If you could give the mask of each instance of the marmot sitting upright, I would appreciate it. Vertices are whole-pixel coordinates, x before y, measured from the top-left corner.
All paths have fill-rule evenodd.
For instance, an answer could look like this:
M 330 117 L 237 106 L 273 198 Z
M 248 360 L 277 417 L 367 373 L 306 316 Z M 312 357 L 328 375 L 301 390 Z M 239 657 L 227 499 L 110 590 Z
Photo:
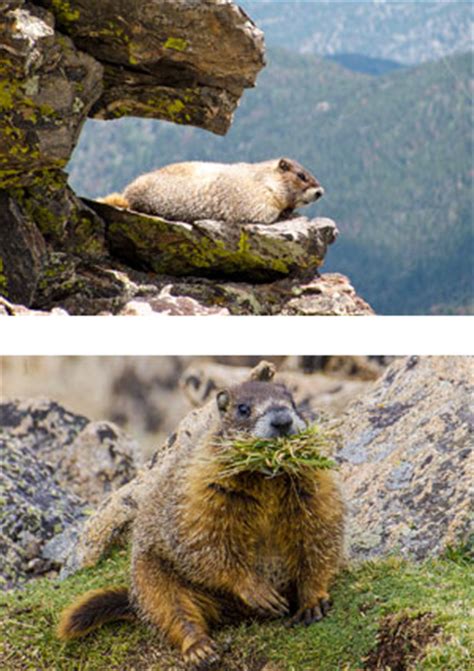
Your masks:
M 287 158 L 281 158 L 253 164 L 249 163 L 226 164 L 199 162 L 189 162 L 173 164 L 140 176 L 129 185 L 122 194 L 111 194 L 102 200 L 108 204 L 162 217 L 166 219 L 189 222 L 210 219 L 241 223 L 249 222 L 271 224 L 282 216 L 289 216 L 294 210 L 317 200 L 325 193 L 315 177 L 295 161 Z
M 331 471 L 311 470 L 297 477 L 283 473 L 273 477 L 249 471 L 223 477 L 222 449 L 218 440 L 241 431 L 256 437 L 268 438 L 298 433 L 306 427 L 305 421 L 296 408 L 292 396 L 284 386 L 262 381 L 249 381 L 219 393 L 210 403 L 211 427 L 195 442 L 169 449 L 164 455 L 152 491 L 137 513 L 133 529 L 132 588 L 96 590 L 85 595 L 63 612 L 58 629 L 59 638 L 68 639 L 86 634 L 108 620 L 129 618 L 134 612 L 161 629 L 180 650 L 188 663 L 201 670 L 219 659 L 216 646 L 210 635 L 210 628 L 219 623 L 237 621 L 242 617 L 259 615 L 277 617 L 289 613 L 289 623 L 308 625 L 322 619 L 329 609 L 328 585 L 338 569 L 342 555 L 344 507 Z

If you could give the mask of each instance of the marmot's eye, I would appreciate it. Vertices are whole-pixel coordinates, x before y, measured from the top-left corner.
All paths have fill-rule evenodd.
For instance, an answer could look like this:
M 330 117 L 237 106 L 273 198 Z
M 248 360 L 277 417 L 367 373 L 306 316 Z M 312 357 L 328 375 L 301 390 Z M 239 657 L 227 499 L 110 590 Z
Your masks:
M 298 172 L 297 175 L 304 183 L 305 181 L 306 183 L 307 179 L 306 175 L 302 172 Z
M 238 407 L 238 414 L 244 417 L 248 417 L 249 416 L 251 411 L 250 407 L 246 404 L 239 404 Z

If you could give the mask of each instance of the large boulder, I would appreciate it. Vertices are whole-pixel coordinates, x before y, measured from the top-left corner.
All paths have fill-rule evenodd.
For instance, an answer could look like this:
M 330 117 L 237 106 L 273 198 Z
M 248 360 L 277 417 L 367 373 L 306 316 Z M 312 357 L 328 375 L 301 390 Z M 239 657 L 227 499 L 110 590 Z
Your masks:
M 136 465 L 140 460 L 138 446 L 111 422 L 90 422 L 87 418 L 70 412 L 56 402 L 45 400 L 5 401 L 0 404 L 0 551 L 0 587 L 9 588 L 22 582 L 33 576 L 57 569 L 62 563 L 69 547 L 76 536 L 78 522 L 84 519 L 105 496 L 124 485 L 136 475 Z
M 91 503 L 95 503 L 106 494 L 122 485 L 135 476 L 137 464 L 142 460 L 138 445 L 119 428 L 112 423 L 104 421 L 92 422 L 87 418 L 69 411 L 56 402 L 48 399 L 36 399 L 34 400 L 13 400 L 0 403 L 0 426 L 2 430 L 2 436 L 9 436 L 28 448 L 37 458 L 54 469 L 54 477 L 59 484 Z
M 339 453 L 345 495 L 350 507 L 348 533 L 350 556 L 362 559 L 396 553 L 421 559 L 441 553 L 449 546 L 464 542 L 472 530 L 470 518 L 472 474 L 473 423 L 472 407 L 474 372 L 474 359 L 470 357 L 413 357 L 395 360 L 367 396 L 355 402 L 350 408 L 341 425 L 342 447 Z
M 1 504 L 0 525 L 0 589 L 10 588 L 37 574 L 43 573 L 54 567 L 54 562 L 42 556 L 42 550 L 48 541 L 85 517 L 85 501 L 60 485 L 55 478 L 54 468 L 39 458 L 34 451 L 19 439 L 10 434 L 0 436 L 0 500 Z

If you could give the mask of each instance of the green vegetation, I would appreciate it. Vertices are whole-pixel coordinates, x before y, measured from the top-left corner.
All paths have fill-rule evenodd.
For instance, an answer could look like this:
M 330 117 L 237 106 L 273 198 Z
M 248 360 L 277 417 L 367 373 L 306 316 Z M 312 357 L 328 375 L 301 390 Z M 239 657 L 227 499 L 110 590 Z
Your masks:
M 421 671 L 463 671 L 472 668 L 472 624 L 467 621 L 473 586 L 471 569 L 466 563 L 445 558 L 416 564 L 393 558 L 384 561 L 370 562 L 342 574 L 336 582 L 333 592 L 334 605 L 328 617 L 322 622 L 307 628 L 286 629 L 280 621 L 268 623 L 250 623 L 221 629 L 216 638 L 224 650 L 222 667 L 229 671 L 261 669 L 267 660 L 276 671 L 357 671 L 367 668 L 377 669 L 366 661 L 382 643 L 376 636 L 381 623 L 385 623 L 383 646 L 390 647 L 390 634 L 387 639 L 387 622 L 431 621 L 421 648 L 423 658 L 405 667 Z M 127 551 L 121 550 L 95 568 L 85 570 L 63 582 L 51 579 L 37 579 L 24 590 L 8 593 L 0 597 L 0 667 L 6 671 L 33 669 L 37 671 L 90 671 L 126 669 L 164 671 L 183 669 L 179 656 L 153 632 L 138 622 L 112 623 L 85 639 L 64 644 L 55 639 L 54 630 L 60 610 L 86 590 L 127 583 Z M 406 626 L 403 647 L 395 653 L 409 662 L 410 628 Z M 392 646 L 397 644 L 401 628 L 399 623 L 397 637 L 393 635 Z
M 181 160 L 256 161 L 283 155 L 294 157 L 315 173 L 327 191 L 319 204 L 301 211 L 334 218 L 342 233 L 328 254 L 324 270 L 347 274 L 360 294 L 381 314 L 461 314 L 472 309 L 473 288 L 472 255 L 471 158 L 472 154 L 470 81 L 472 72 L 472 54 L 462 54 L 416 67 L 398 69 L 378 78 L 351 71 L 332 62 L 282 51 L 269 51 L 267 68 L 261 73 L 256 90 L 246 92 L 227 137 L 217 137 L 198 129 L 142 119 L 125 119 L 113 122 L 87 122 L 70 166 L 72 184 L 78 192 L 93 197 L 120 190 L 139 173 Z
M 221 474 L 224 479 L 242 472 L 259 472 L 269 477 L 273 477 L 283 472 L 293 476 L 308 470 L 334 468 L 336 464 L 324 454 L 331 442 L 331 436 L 316 425 L 313 425 L 300 433 L 284 437 L 278 437 L 271 439 L 256 438 L 245 434 L 237 434 L 226 439 L 221 439 L 217 444 L 221 451 L 220 459 L 225 466 Z

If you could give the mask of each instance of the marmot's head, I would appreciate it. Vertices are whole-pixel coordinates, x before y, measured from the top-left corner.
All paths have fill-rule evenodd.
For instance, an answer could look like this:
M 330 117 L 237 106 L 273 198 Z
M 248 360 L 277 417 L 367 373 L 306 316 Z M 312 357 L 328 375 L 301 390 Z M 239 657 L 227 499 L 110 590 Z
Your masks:
M 288 158 L 280 158 L 277 165 L 277 169 L 284 179 L 287 187 L 287 192 L 290 197 L 291 202 L 288 209 L 295 209 L 311 203 L 323 196 L 324 190 L 316 178 L 300 164 L 298 162 Z
M 222 390 L 217 393 L 216 399 L 224 432 L 244 432 L 256 437 L 269 438 L 298 433 L 306 427 L 306 423 L 298 411 L 292 396 L 284 385 L 258 381 L 250 381 L 228 389 Z

